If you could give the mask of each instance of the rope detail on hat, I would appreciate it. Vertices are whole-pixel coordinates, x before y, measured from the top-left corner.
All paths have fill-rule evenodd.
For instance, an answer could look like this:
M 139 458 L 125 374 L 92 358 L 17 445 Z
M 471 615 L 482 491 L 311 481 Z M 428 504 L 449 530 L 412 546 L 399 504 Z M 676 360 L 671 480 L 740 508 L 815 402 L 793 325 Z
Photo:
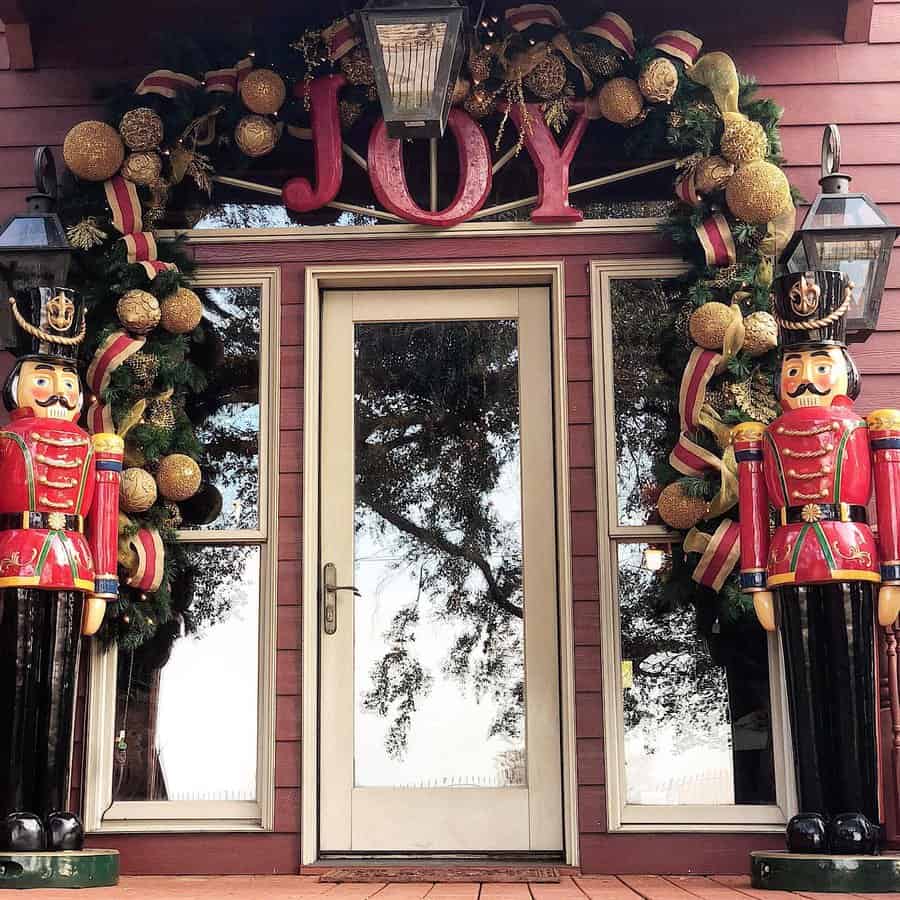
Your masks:
M 853 286 L 851 283 L 845 290 L 845 299 L 841 306 L 836 309 L 831 313 L 821 318 L 800 322 L 788 321 L 777 315 L 776 319 L 779 326 L 787 330 L 798 331 L 802 331 L 827 327 L 842 318 L 849 309 L 852 298 L 852 290 Z
M 81 327 L 77 335 L 69 337 L 50 335 L 25 320 L 18 310 L 15 297 L 10 297 L 9 300 L 15 320 L 19 327 L 29 335 L 40 340 L 65 346 L 74 346 L 80 344 L 86 335 L 86 321 L 83 317 Z

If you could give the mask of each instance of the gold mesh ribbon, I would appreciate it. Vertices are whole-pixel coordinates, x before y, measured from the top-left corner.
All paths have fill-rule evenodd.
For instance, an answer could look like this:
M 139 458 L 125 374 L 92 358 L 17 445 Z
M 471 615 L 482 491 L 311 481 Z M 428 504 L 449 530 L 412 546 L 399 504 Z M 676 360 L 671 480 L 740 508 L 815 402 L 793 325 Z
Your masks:
M 729 55 L 719 50 L 704 55 L 692 66 L 686 68 L 686 73 L 691 80 L 708 88 L 713 95 L 716 105 L 723 116 L 727 113 L 738 113 L 739 83 L 735 64 Z

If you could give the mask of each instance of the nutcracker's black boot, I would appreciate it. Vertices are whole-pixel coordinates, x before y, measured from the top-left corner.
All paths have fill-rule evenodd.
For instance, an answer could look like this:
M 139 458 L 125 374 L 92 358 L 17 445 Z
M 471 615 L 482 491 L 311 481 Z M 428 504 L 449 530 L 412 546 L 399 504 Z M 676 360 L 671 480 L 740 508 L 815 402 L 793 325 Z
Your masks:
M 786 827 L 786 841 L 788 850 L 795 853 L 827 853 L 829 849 L 828 836 L 828 826 L 824 817 L 817 813 L 802 813 L 792 817 Z
M 83 825 L 79 817 L 72 812 L 56 811 L 48 814 L 45 825 L 48 850 L 82 850 L 84 842 L 84 830 Z
M 0 846 L 3 850 L 15 852 L 32 852 L 45 850 L 46 844 L 44 827 L 39 816 L 28 812 L 14 812 L 7 815 L 0 823 Z
M 863 813 L 844 813 L 834 817 L 829 826 L 829 837 L 831 852 L 835 854 L 856 855 L 871 855 L 879 852 L 880 826 L 873 824 Z

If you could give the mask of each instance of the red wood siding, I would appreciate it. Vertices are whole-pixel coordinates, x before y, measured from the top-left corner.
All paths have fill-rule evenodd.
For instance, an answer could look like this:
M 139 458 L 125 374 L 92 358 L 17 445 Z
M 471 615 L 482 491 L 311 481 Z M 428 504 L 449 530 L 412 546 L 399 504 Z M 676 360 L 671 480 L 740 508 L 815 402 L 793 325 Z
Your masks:
M 457 238 L 197 246 L 199 262 L 282 266 L 281 398 L 276 759 L 276 833 L 261 835 L 137 835 L 105 837 L 94 842 L 121 848 L 126 873 L 294 872 L 299 859 L 299 766 L 301 742 L 316 735 L 301 735 L 300 671 L 302 434 L 303 422 L 303 273 L 306 262 L 539 258 L 565 261 L 570 459 L 568 476 L 572 487 L 573 559 L 578 804 L 581 860 L 585 872 L 745 872 L 747 849 L 778 846 L 775 835 L 607 834 L 601 687 L 599 592 L 590 344 L 591 324 L 587 270 L 591 260 L 671 252 L 659 238 L 617 235 L 491 239 Z M 636 27 L 677 26 L 694 29 L 706 39 L 708 48 L 730 49 L 741 69 L 756 74 L 766 92 L 786 107 L 783 141 L 791 178 L 810 199 L 815 193 L 822 125 L 833 120 L 841 126 L 845 161 L 857 187 L 871 195 L 896 221 L 900 221 L 900 60 L 900 2 L 874 4 L 869 43 L 842 44 L 844 22 L 836 11 L 842 4 L 808 3 L 799 15 L 795 7 L 765 0 L 765 16 L 757 3 L 724 10 L 712 3 L 634 4 Z M 140 12 L 130 11 L 127 25 L 117 16 L 88 16 L 80 4 L 34 27 L 37 70 L 0 72 L 0 220 L 21 208 L 30 185 L 31 153 L 37 143 L 59 147 L 69 126 L 96 113 L 92 90 L 97 83 L 141 74 L 156 60 L 149 41 L 132 39 Z M 865 377 L 861 405 L 866 410 L 900 401 L 900 265 L 890 272 L 878 333 L 854 351 Z M 246 21 L 223 0 L 217 21 L 234 35 L 247 33 Z M 178 6 L 178 26 L 188 31 L 207 9 L 201 3 Z M 156 3 L 148 15 L 169 18 Z M 271 12 L 272 3 L 260 2 L 258 9 Z

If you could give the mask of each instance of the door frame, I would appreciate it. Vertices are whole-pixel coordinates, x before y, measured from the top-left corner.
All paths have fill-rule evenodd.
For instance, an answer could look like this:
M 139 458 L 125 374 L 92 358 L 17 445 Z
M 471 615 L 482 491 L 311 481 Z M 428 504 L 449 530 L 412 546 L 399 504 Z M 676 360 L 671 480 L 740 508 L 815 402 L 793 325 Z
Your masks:
M 364 264 L 308 266 L 305 271 L 303 475 L 302 570 L 302 604 L 301 865 L 313 865 L 318 859 L 319 784 L 318 780 L 319 644 L 319 523 L 320 484 L 319 455 L 321 364 L 321 306 L 323 290 L 354 288 L 365 289 L 466 287 L 515 285 L 546 286 L 550 292 L 554 455 L 556 484 L 557 563 L 560 675 L 560 715 L 564 852 L 566 865 L 578 865 L 577 769 L 575 717 L 573 598 L 572 594 L 567 382 L 566 373 L 564 263 L 560 261 L 542 261 Z

